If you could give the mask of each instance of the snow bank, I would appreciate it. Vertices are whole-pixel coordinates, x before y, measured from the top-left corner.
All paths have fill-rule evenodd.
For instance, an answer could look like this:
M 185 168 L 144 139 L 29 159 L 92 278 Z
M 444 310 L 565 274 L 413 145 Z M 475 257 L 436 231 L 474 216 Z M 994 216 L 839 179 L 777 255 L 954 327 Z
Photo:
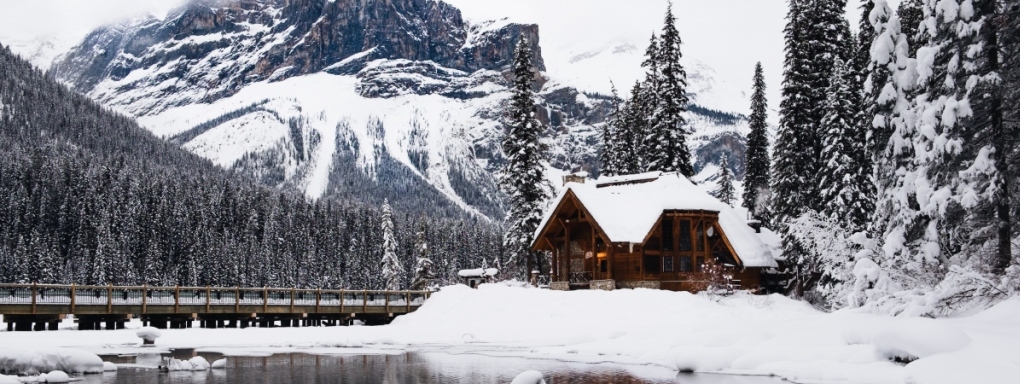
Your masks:
M 0 374 L 0 384 L 21 384 L 21 382 L 14 376 L 8 376 Z
M 225 369 L 226 367 L 226 359 L 218 359 L 211 364 L 211 368 L 214 369 Z
M 399 354 L 409 349 L 466 355 L 507 356 L 565 362 L 633 364 L 660 369 L 756 375 L 773 375 L 797 382 L 835 382 L 889 384 L 1013 383 L 1020 373 L 1020 299 L 1009 300 L 974 316 L 943 319 L 889 317 L 852 309 L 825 314 L 806 304 L 780 295 L 762 296 L 740 294 L 715 300 L 690 293 L 640 289 L 566 292 L 485 284 L 474 290 L 464 286 L 445 286 L 416 312 L 396 318 L 391 325 L 378 327 L 205 329 L 176 329 L 163 331 L 167 341 L 161 348 L 191 348 L 230 355 L 285 353 L 340 354 Z M 152 352 L 137 345 L 134 330 L 94 332 L 0 333 L 0 345 L 75 346 L 104 354 Z M 177 369 L 195 370 L 196 361 L 177 361 Z M 516 373 L 536 366 L 524 365 Z M 35 370 L 44 373 L 60 367 Z
M 42 374 L 38 377 L 37 381 L 47 383 L 66 383 L 70 382 L 70 377 L 66 373 L 62 371 L 57 370 L 51 372 L 47 374 Z
M 515 377 L 511 384 L 546 384 L 542 373 L 534 370 L 530 370 L 521 373 Z
M 913 360 L 941 353 L 959 350 L 971 342 L 970 338 L 959 329 L 948 324 L 933 319 L 919 318 L 905 318 L 898 321 L 888 321 L 882 318 L 863 318 L 846 327 L 842 335 L 849 345 L 861 344 L 874 346 L 884 356 L 888 358 L 899 358 L 903 360 Z
M 77 349 L 57 348 L 30 350 L 15 350 L 0 348 L 0 372 L 29 375 L 41 372 L 49 372 L 58 370 L 67 372 L 84 373 L 103 373 L 103 361 L 95 354 Z
M 109 362 L 104 362 L 103 365 L 103 371 L 106 372 L 114 372 L 118 370 L 118 368 L 116 364 Z

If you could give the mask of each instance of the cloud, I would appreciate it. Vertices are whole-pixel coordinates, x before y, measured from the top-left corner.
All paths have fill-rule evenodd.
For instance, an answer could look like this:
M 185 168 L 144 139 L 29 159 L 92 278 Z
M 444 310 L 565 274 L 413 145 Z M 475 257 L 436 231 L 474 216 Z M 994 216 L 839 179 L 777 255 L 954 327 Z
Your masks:
M 78 40 L 94 28 L 128 18 L 148 14 L 152 14 L 158 17 L 164 17 L 169 10 L 181 4 L 186 0 L 6 0 L 0 2 L 0 37 L 19 39 L 29 39 L 47 37 Z

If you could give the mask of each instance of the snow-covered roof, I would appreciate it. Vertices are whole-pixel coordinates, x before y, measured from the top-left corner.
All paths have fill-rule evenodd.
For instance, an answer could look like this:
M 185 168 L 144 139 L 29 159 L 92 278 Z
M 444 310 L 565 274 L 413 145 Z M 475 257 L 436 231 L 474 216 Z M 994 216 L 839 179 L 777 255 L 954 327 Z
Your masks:
M 612 242 L 643 243 L 646 236 L 652 229 L 665 210 L 700 210 L 718 212 L 719 224 L 744 267 L 773 267 L 777 266 L 769 248 L 747 224 L 745 219 L 731 207 L 698 188 L 684 176 L 678 174 L 653 172 L 642 174 L 600 178 L 593 183 L 568 183 L 554 200 L 554 205 L 546 212 L 535 236 L 536 240 L 552 218 L 556 208 L 568 193 L 572 192 Z
M 490 277 L 494 276 L 498 274 L 498 269 L 494 268 L 489 268 L 485 269 L 479 268 L 477 269 L 471 269 L 461 270 L 458 272 L 458 276 L 463 277 Z

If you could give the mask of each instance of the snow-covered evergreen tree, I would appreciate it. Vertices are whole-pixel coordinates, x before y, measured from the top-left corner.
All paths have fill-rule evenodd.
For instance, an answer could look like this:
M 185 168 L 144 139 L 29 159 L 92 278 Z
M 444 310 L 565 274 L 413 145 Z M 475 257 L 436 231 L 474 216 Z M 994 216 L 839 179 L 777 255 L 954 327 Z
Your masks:
M 724 154 L 721 159 L 720 168 L 716 179 L 717 187 L 712 191 L 712 195 L 728 205 L 732 206 L 736 198 L 736 192 L 733 183 L 733 176 L 728 163 L 728 156 Z
M 815 133 L 816 128 L 811 113 L 814 109 L 814 101 L 811 96 L 811 80 L 814 75 L 813 58 L 806 43 L 810 30 L 807 5 L 807 0 L 790 0 L 785 30 L 785 52 L 784 75 L 782 86 L 782 100 L 780 104 L 780 121 L 774 146 L 772 176 L 772 199 L 771 210 L 779 226 L 789 218 L 798 216 L 805 210 L 814 206 L 816 163 L 814 144 L 817 140 Z
M 419 290 L 425 290 L 432 286 L 435 279 L 434 264 L 430 257 L 426 234 L 427 229 L 425 220 L 421 220 L 415 235 L 413 254 L 415 258 L 414 275 L 410 289 Z
M 756 219 L 768 222 L 767 205 L 760 197 L 767 195 L 770 184 L 770 178 L 771 162 L 768 145 L 767 102 L 765 91 L 766 87 L 762 66 L 760 62 L 756 64 L 753 82 L 754 91 L 751 98 L 751 112 L 749 120 L 750 132 L 747 141 L 747 149 L 745 153 L 745 163 L 746 171 L 743 182 L 744 189 L 743 196 L 743 206 L 748 209 Z
M 531 49 L 523 37 L 517 45 L 514 56 L 512 97 L 507 114 L 507 132 L 502 144 L 502 150 L 507 162 L 500 173 L 501 186 L 508 197 L 507 230 L 504 242 L 510 258 L 508 264 L 513 266 L 508 275 L 523 278 L 537 265 L 534 253 L 529 250 L 535 231 L 541 220 L 543 205 L 548 198 L 546 190 L 543 186 L 544 176 L 544 149 L 538 138 L 542 127 L 535 117 L 535 104 L 533 98 L 532 84 L 535 74 L 531 62 Z
M 381 222 L 382 244 L 383 257 L 381 263 L 381 268 L 382 276 L 385 282 L 385 288 L 388 290 L 400 290 L 402 287 L 402 278 L 405 270 L 396 253 L 397 241 L 395 237 L 392 211 L 389 205 L 388 201 L 384 201 L 381 211 Z
M 843 61 L 837 60 L 827 92 L 826 113 L 822 120 L 823 144 L 821 170 L 820 190 L 822 202 L 822 213 L 853 233 L 865 229 L 872 211 L 872 203 L 867 185 L 862 185 L 862 181 L 870 184 L 870 168 L 861 162 L 867 155 L 865 137 L 858 119 L 859 94 L 851 82 L 851 70 Z
M 682 41 L 675 25 L 676 19 L 672 11 L 672 2 L 667 7 L 664 25 L 658 47 L 657 57 L 658 69 L 660 73 L 656 95 L 656 108 L 649 130 L 644 139 L 645 166 L 646 170 L 654 170 L 668 172 L 678 172 L 688 177 L 693 176 L 694 171 L 687 141 L 689 134 L 685 117 L 689 100 L 687 94 L 687 74 L 680 61 L 682 57 L 681 48 Z
M 923 46 L 927 39 L 926 37 L 918 33 L 920 26 L 924 19 L 924 0 L 901 0 L 896 13 L 898 17 L 900 26 L 900 31 L 906 38 L 910 48 L 908 52 L 908 57 L 915 57 L 916 53 L 918 47 Z
M 612 95 L 612 103 L 613 107 L 602 126 L 602 150 L 600 154 L 600 174 L 608 176 L 614 176 L 620 174 L 620 161 L 622 156 L 619 152 L 621 148 L 626 149 L 623 143 L 619 143 L 621 135 L 621 131 L 627 128 L 623 125 L 624 117 L 624 110 L 615 85 L 611 85 Z
M 642 172 L 642 158 L 644 151 L 642 136 L 646 130 L 648 121 L 643 97 L 648 93 L 639 81 L 635 83 L 631 91 L 631 96 L 622 111 L 622 122 L 617 134 L 616 150 L 619 157 L 618 162 L 618 174 L 633 174 Z

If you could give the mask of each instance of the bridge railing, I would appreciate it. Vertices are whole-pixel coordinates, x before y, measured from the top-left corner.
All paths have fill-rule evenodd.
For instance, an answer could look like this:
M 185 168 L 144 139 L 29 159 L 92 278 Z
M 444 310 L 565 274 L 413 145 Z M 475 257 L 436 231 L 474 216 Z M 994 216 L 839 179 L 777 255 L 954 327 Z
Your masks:
M 378 307 L 408 308 L 421 306 L 430 297 L 431 291 L 330 290 L 312 289 L 199 287 L 97 286 L 22 284 L 0 284 L 0 305 L 30 305 L 34 307 L 45 305 L 70 305 L 72 309 L 76 306 L 140 306 L 144 307 L 155 306 L 242 306 L 283 306 L 308 308 L 313 307 L 317 310 L 323 307 L 357 308 Z

